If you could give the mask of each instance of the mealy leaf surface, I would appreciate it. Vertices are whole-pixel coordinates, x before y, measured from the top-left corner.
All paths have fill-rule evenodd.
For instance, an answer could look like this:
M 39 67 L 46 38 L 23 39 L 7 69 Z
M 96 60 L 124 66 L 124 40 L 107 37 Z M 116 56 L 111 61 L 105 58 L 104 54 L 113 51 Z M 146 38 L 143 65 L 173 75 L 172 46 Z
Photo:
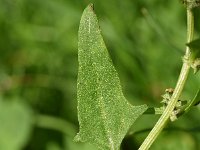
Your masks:
M 84 11 L 80 23 L 79 31 L 78 54 L 78 59 L 79 63 L 78 76 L 77 95 L 78 101 L 78 118 L 80 127 L 80 131 L 75 138 L 76 141 L 88 142 L 95 145 L 100 149 L 105 150 L 118 150 L 123 139 L 131 125 L 135 122 L 136 119 L 146 111 L 147 107 L 146 105 L 136 106 L 132 106 L 125 98 L 123 94 L 118 75 L 114 67 L 110 58 L 106 47 L 101 34 L 97 18 L 93 10 L 93 6 L 91 3 Z

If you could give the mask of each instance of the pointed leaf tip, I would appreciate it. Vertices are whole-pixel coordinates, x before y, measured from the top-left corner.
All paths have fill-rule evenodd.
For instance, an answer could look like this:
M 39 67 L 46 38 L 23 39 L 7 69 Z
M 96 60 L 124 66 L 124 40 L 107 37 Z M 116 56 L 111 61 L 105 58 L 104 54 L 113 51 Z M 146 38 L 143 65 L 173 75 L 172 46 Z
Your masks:
M 75 138 L 76 141 L 88 142 L 95 145 L 101 149 L 106 150 L 118 150 L 123 139 L 131 125 L 135 122 L 136 119 L 146 111 L 147 107 L 146 105 L 138 106 L 133 106 L 128 103 L 123 94 L 118 75 L 113 65 L 100 32 L 97 18 L 94 12 L 91 3 L 84 11 L 80 23 L 79 31 L 78 52 L 78 59 L 79 63 L 78 76 L 77 92 L 78 106 L 78 118 L 80 127 L 79 132 Z

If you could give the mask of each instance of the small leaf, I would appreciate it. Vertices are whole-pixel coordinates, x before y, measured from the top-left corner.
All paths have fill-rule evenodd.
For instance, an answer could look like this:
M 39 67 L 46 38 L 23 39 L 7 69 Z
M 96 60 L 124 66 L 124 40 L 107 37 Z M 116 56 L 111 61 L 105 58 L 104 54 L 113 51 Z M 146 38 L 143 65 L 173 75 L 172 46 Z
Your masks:
M 192 53 L 190 54 L 193 56 L 191 56 L 193 60 L 197 58 L 200 58 L 200 38 L 195 40 L 194 40 L 189 43 L 186 44 L 191 50 Z
M 141 114 L 147 109 L 147 105 L 138 106 L 134 106 L 130 105 L 123 95 L 121 87 L 119 78 L 110 58 L 102 37 L 100 31 L 97 18 L 93 11 L 93 6 L 91 3 L 84 11 L 81 20 L 79 30 L 78 57 L 79 62 L 78 79 L 77 95 L 78 101 L 78 116 L 80 128 L 79 132 L 75 138 L 76 141 L 88 142 L 95 145 L 99 148 L 105 150 L 118 150 L 120 146 L 122 140 L 130 127 Z
M 164 112 L 165 108 L 166 107 L 163 106 L 159 107 L 150 107 L 143 113 L 146 114 L 151 114 L 156 115 L 160 115 Z
M 190 47 L 191 51 L 191 55 L 190 59 L 189 63 L 190 62 L 192 68 L 194 69 L 194 73 L 197 73 L 200 68 L 200 39 L 197 39 L 187 44 L 186 45 Z
M 192 98 L 194 99 L 190 101 L 187 105 L 184 111 L 187 112 L 192 108 L 190 107 L 197 105 L 200 101 L 200 89 L 199 89 L 196 94 L 194 98 Z
M 194 106 L 198 105 L 200 101 L 200 89 L 199 89 L 196 94 L 194 98 L 186 103 L 187 104 L 183 105 L 178 115 L 178 117 L 179 117 L 185 114 Z

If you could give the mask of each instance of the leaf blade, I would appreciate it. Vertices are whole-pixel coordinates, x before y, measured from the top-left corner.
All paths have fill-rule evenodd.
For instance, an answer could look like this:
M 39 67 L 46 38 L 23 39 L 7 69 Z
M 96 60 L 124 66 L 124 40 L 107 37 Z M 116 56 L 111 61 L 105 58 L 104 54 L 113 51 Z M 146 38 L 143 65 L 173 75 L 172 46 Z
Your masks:
M 81 20 L 79 30 L 78 57 L 79 63 L 77 92 L 78 104 L 78 115 L 80 130 L 75 139 L 78 141 L 86 142 L 87 141 L 96 145 L 101 149 L 108 150 L 118 150 L 122 140 L 130 127 L 137 118 L 147 109 L 147 105 L 138 106 L 134 106 L 130 105 L 123 95 L 121 87 L 119 78 L 110 58 L 102 37 L 98 24 L 97 18 L 93 11 L 93 6 L 90 4 L 84 11 Z
M 191 56 L 194 61 L 196 58 L 200 58 L 200 38 L 195 40 L 194 40 L 189 43 L 185 44 L 191 49 L 192 54 L 191 55 L 193 56 Z
M 200 90 L 199 88 L 195 96 L 188 104 L 184 111 L 185 111 L 186 114 L 191 108 L 191 107 L 196 105 L 199 104 L 200 100 Z

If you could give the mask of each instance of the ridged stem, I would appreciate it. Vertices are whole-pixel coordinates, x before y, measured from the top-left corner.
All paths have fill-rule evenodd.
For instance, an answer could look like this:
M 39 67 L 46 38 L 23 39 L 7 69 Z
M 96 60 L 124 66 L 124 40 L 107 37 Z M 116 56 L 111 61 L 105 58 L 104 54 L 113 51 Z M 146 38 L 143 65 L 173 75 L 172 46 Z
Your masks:
M 178 80 L 172 96 L 169 103 L 161 116 L 157 122 L 154 127 L 150 132 L 149 134 L 140 147 L 139 150 L 148 150 L 158 136 L 161 132 L 167 123 L 173 111 L 180 96 L 184 87 L 190 68 L 190 64 L 187 62 L 189 61 L 183 61 L 183 64 Z M 191 9 L 187 9 L 187 40 L 188 44 L 193 39 L 194 23 L 194 18 L 193 13 Z M 189 47 L 186 47 L 186 51 L 185 53 L 184 60 L 185 60 L 189 59 L 190 55 L 190 51 Z

